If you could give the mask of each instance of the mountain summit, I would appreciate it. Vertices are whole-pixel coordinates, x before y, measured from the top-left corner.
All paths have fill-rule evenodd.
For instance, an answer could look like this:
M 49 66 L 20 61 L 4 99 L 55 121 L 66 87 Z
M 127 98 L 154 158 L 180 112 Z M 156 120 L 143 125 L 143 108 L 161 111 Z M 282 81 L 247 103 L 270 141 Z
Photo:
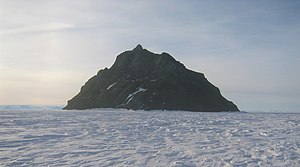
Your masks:
M 88 80 L 77 95 L 70 100 L 64 109 L 80 109 L 103 108 L 120 108 L 138 110 L 176 110 L 199 111 L 211 111 L 215 112 L 222 111 L 239 111 L 235 104 L 227 100 L 221 95 L 220 90 L 209 82 L 202 73 L 195 72 L 188 69 L 182 64 L 167 53 L 156 54 L 144 49 L 139 43 L 133 50 L 124 52 L 117 56 L 115 63 L 108 69 L 101 70 L 94 76 Z

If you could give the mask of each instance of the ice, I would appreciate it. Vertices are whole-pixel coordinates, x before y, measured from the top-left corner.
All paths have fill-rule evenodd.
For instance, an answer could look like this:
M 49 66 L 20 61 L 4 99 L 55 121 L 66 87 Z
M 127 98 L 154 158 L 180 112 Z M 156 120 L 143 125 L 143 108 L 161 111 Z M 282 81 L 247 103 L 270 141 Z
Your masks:
M 0 111 L 0 166 L 300 166 L 300 114 L 289 114 L 227 113 L 203 113 L 172 111 L 136 111 L 105 109 L 77 111 Z

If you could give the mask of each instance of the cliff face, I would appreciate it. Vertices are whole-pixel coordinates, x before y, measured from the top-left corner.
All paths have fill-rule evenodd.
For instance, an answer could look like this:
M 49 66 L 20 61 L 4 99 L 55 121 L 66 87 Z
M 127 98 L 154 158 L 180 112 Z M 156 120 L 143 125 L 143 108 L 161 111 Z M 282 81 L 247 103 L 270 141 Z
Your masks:
M 64 109 L 80 109 L 103 108 L 121 108 L 137 110 L 139 109 L 146 110 L 176 110 L 199 111 L 238 111 L 237 105 L 225 99 L 220 93 L 219 89 L 213 85 L 205 78 L 203 74 L 186 69 L 184 65 L 177 61 L 167 53 L 157 54 L 152 53 L 139 45 L 131 51 L 126 51 L 117 56 L 116 60 L 110 69 L 105 68 L 99 71 L 96 75 L 89 79 L 78 94 L 70 100 Z

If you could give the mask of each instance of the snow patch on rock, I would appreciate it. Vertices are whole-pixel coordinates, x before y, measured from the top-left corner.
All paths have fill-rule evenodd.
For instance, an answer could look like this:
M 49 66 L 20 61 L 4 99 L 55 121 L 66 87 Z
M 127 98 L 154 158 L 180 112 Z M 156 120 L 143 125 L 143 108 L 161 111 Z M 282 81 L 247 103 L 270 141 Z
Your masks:
M 107 87 L 107 91 L 108 90 L 116 84 L 118 83 L 116 82 Z
M 127 100 L 126 104 L 127 104 L 133 99 L 135 95 L 141 92 L 144 92 L 148 90 L 140 87 L 139 88 L 139 89 L 133 93 L 129 94 L 125 100 L 126 102 Z

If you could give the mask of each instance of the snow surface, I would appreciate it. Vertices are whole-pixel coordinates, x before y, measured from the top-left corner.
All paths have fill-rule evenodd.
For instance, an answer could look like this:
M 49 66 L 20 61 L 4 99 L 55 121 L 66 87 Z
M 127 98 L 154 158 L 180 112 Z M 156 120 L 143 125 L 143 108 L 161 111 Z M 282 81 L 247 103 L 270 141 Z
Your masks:
M 242 113 L 201 113 L 170 111 L 137 111 L 98 109 L 100 110 L 68 111 L 0 111 L 0 166 L 300 166 L 300 114 L 264 114 Z
M 59 106 L 43 105 L 0 105 L 0 110 L 59 110 L 63 108 L 63 106 Z

